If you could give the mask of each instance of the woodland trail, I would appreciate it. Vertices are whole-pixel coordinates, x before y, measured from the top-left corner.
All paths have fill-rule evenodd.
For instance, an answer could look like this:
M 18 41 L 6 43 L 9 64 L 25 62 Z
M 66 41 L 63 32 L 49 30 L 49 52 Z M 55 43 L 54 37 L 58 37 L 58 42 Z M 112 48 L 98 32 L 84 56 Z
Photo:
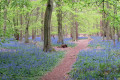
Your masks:
M 59 48 L 55 47 L 56 50 L 66 50 L 67 54 L 65 56 L 59 64 L 60 65 L 58 65 L 50 72 L 49 72 L 40 79 L 45 80 L 69 80 L 69 77 L 67 73 L 71 71 L 72 67 L 72 66 L 76 61 L 77 56 L 80 50 L 86 49 L 88 45 L 88 42 L 91 40 L 88 39 L 84 39 L 86 40 L 80 40 L 74 43 L 78 44 L 77 45 L 77 46 L 73 48 L 68 48 L 70 47 L 66 48 Z

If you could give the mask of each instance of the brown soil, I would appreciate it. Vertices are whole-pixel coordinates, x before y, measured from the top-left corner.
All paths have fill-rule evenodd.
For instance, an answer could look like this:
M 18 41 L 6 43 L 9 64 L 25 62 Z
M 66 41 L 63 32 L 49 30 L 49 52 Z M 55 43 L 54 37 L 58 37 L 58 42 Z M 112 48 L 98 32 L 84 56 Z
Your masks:
M 72 67 L 72 66 L 76 61 L 77 56 L 80 50 L 86 49 L 89 41 L 91 40 L 87 39 L 85 40 L 80 40 L 74 43 L 78 44 L 77 45 L 77 46 L 73 48 L 67 47 L 69 48 L 59 48 L 55 47 L 56 50 L 66 50 L 67 54 L 65 56 L 59 64 L 59 65 L 54 68 L 51 72 L 49 72 L 40 79 L 45 80 L 68 80 L 69 78 L 68 73 L 71 71 Z

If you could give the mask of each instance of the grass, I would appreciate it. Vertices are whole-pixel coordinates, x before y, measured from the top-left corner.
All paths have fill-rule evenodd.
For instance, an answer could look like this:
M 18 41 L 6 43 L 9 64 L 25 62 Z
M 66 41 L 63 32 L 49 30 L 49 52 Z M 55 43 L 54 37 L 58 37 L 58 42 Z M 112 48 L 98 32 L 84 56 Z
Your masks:
M 111 41 L 105 41 L 103 42 L 101 37 L 93 37 L 91 38 L 95 39 L 88 44 L 92 46 L 92 49 L 87 50 L 85 51 L 81 51 L 78 56 L 76 62 L 73 66 L 73 68 L 71 72 L 69 74 L 72 80 L 119 80 L 120 78 L 120 54 L 119 56 L 120 48 L 120 43 L 117 43 L 115 47 L 113 46 L 113 42 Z M 97 46 L 99 46 L 103 49 L 96 49 Z

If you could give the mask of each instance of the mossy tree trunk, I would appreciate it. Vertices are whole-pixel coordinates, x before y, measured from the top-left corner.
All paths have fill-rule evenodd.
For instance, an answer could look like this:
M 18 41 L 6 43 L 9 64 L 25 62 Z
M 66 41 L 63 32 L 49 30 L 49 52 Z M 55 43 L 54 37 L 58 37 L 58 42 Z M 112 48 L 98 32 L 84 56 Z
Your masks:
M 51 19 L 53 6 L 53 0 L 48 0 L 47 5 L 46 11 L 45 14 L 44 27 L 44 46 L 43 51 L 48 52 L 48 51 L 52 51 L 51 38 L 50 29 Z

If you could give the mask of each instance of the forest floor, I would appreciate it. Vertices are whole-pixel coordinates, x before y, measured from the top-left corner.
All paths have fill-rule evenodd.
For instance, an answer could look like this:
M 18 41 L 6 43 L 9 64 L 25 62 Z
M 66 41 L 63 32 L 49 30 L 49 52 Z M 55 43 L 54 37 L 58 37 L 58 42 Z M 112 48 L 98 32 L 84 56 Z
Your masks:
M 77 44 L 77 46 L 73 48 L 67 47 L 69 48 L 59 48 L 55 47 L 55 48 L 57 51 L 61 50 L 59 51 L 64 51 L 65 50 L 67 54 L 65 56 L 59 64 L 50 72 L 49 72 L 40 79 L 45 80 L 68 80 L 69 78 L 69 77 L 68 73 L 72 70 L 72 66 L 76 61 L 77 56 L 80 50 L 87 49 L 88 43 L 90 40 L 91 39 L 87 39 L 83 40 L 78 40 L 77 42 L 73 42 Z

